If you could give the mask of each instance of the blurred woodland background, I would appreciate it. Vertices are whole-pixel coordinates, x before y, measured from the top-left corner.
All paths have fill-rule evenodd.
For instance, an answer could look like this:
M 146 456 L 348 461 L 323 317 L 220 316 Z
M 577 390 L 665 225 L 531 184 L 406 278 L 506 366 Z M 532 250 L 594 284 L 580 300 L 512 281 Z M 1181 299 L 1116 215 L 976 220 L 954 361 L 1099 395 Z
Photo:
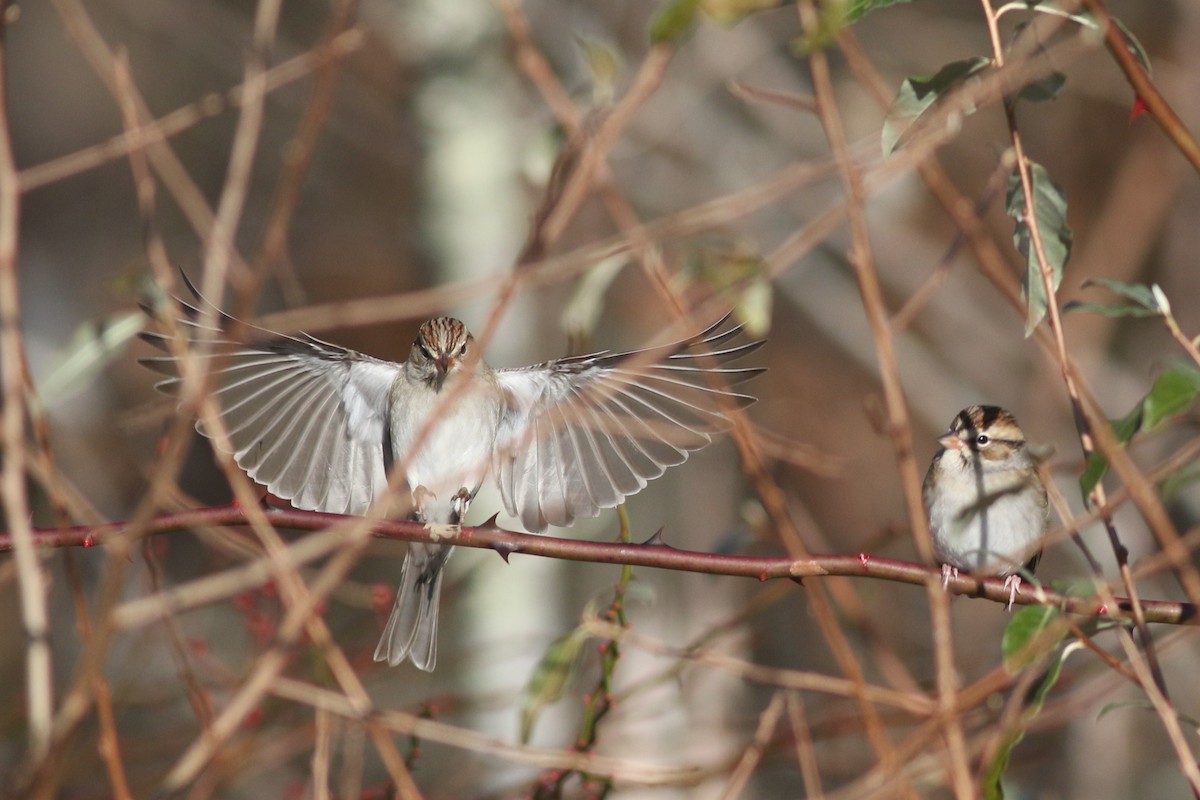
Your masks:
M 879 141 L 886 110 L 907 76 L 932 75 L 948 62 L 994 55 L 985 3 L 926 0 L 876 9 L 850 23 L 841 13 L 880 4 L 703 2 L 695 20 L 696 3 L 541 0 L 357 0 L 209 3 L 57 0 L 4 5 L 4 112 L 17 178 L 18 241 L 0 236 L 1 296 L 19 286 L 20 332 L 6 332 L 6 527 L 97 524 L 231 501 L 230 480 L 137 361 L 146 346 L 81 347 L 100 332 L 123 343 L 151 278 L 174 281 L 177 265 L 226 309 L 279 331 L 302 331 L 384 358 L 404 360 L 421 319 L 453 312 L 478 333 L 498 313 L 486 350 L 493 366 L 522 365 L 589 349 L 638 347 L 674 321 L 693 331 L 732 307 L 768 344 L 750 360 L 770 370 L 755 381 L 740 449 L 729 436 L 652 484 L 626 506 L 631 536 L 691 550 L 761 555 L 858 554 L 920 562 L 896 448 L 907 439 L 921 475 L 951 417 L 972 402 L 1006 405 L 1041 449 L 1073 514 L 1082 514 L 1080 438 L 1046 321 L 1029 339 L 1016 298 L 1024 265 L 1004 205 L 1014 146 L 998 83 L 983 73 L 977 112 L 944 116 L 885 157 Z M 755 579 L 622 567 L 461 549 L 449 566 L 436 673 L 371 662 L 405 545 L 372 541 L 322 599 L 299 645 L 275 647 L 295 597 L 263 565 L 264 539 L 244 526 L 197 526 L 118 545 L 39 551 L 52 664 L 29 625 L 31 563 L 8 555 L 0 567 L 0 794 L 4 797 L 415 797 L 971 797 L 1019 730 L 1003 780 L 1010 798 L 1179 798 L 1196 773 L 1200 641 L 1190 627 L 1150 626 L 1168 705 L 1150 708 L 1142 638 L 1104 629 L 1068 659 L 1038 714 L 1021 709 L 1047 659 L 1013 675 L 1002 667 L 1001 638 L 1010 617 L 999 603 L 957 597 L 948 606 L 929 588 L 868 578 Z M 1056 16 L 1008 8 L 996 31 L 1067 78 L 1052 102 L 1018 102 L 1014 113 L 1025 151 L 1065 189 L 1073 246 L 1056 302 L 1114 300 L 1090 278 L 1160 286 L 1185 337 L 1200 333 L 1200 180 L 1154 114 L 1131 114 L 1136 94 L 1102 38 Z M 1171 364 L 1189 357 L 1162 321 L 1077 311 L 1062 316 L 1066 352 L 1106 416 L 1125 416 Z M 1112 1 L 1109 6 L 1148 51 L 1155 85 L 1191 132 L 1200 127 L 1200 5 Z M 1188 409 L 1129 448 L 1145 474 L 1176 457 L 1170 490 L 1158 493 L 1175 532 L 1195 543 L 1200 491 L 1187 481 L 1200 419 Z M 1185 601 L 1195 556 L 1168 567 L 1143 512 L 1124 503 L 1113 518 L 1144 598 Z M 1061 531 L 1038 570 L 1042 580 L 1087 579 L 1088 563 Z M 892 354 L 881 359 L 854 260 L 876 277 Z M 1125 595 L 1106 530 L 1090 518 L 1080 529 L 1117 595 Z M 613 512 L 555 535 L 612 541 L 621 525 Z M 890 359 L 909 414 L 900 436 L 880 370 Z M 471 508 L 480 523 L 501 507 L 488 485 Z M 847 192 L 831 140 L 865 182 Z M 597 618 L 625 620 L 618 653 Z M 313 591 L 330 555 L 297 570 Z M 164 613 L 133 614 L 165 596 L 179 601 Z M 37 394 L 19 393 L 21 352 Z M 344 665 L 366 693 L 353 701 Z M 318 535 L 282 529 L 284 543 Z

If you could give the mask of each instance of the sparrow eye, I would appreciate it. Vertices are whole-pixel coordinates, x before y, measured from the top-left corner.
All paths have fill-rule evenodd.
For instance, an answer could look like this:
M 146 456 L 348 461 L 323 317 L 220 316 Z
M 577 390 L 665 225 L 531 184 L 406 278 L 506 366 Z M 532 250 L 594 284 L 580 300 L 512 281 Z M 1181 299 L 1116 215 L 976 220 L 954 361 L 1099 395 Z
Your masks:
M 976 440 L 977 445 L 981 446 L 985 446 L 990 443 L 990 437 L 986 434 L 981 433 L 977 435 Z
M 433 361 L 434 357 L 432 353 L 428 348 L 423 340 L 418 339 L 416 344 L 421 354 L 428 360 Z
M 466 355 L 467 347 L 467 342 L 463 342 L 461 346 L 459 347 L 458 352 L 458 357 L 462 357 Z

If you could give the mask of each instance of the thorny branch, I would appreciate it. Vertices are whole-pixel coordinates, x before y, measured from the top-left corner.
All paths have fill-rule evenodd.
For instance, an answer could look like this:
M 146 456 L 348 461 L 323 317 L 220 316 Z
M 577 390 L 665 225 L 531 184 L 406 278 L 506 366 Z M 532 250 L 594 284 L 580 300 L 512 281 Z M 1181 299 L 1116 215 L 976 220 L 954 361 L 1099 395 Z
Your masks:
M 373 537 L 495 550 L 507 559 L 517 554 L 598 563 L 618 564 L 751 578 L 761 581 L 785 578 L 799 582 L 809 578 L 840 576 L 871 578 L 922 586 L 941 578 L 939 569 L 914 563 L 859 554 L 813 556 L 808 558 L 732 555 L 683 550 L 656 541 L 657 533 L 642 544 L 600 542 L 506 531 L 493 523 L 463 527 L 458 534 L 444 536 L 415 521 L 369 520 Z M 180 585 L 160 594 L 129 601 L 114 612 L 120 629 L 145 624 L 170 614 L 227 598 L 267 580 L 268 573 L 252 562 L 224 575 L 237 575 L 215 592 L 204 588 L 216 582 L 215 576 Z M 318 538 L 308 537 L 297 540 L 280 557 L 292 565 L 318 560 L 344 546 L 341 531 L 362 518 L 289 509 L 269 509 L 262 512 L 274 527 L 321 532 Z M 239 504 L 163 514 L 144 523 L 138 531 L 144 535 L 159 535 L 201 526 L 248 524 L 251 517 Z M 1015 603 L 1053 605 L 1075 614 L 1132 619 L 1127 599 L 1117 598 L 1114 606 L 1093 598 L 1066 596 L 1047 587 L 1022 585 Z M 37 530 L 32 533 L 40 547 L 95 547 L 128 537 L 131 529 L 120 522 L 107 525 Z M 1003 604 L 1010 598 L 1001 578 L 978 578 L 963 574 L 947 583 L 950 593 L 982 598 Z M 1149 622 L 1188 625 L 1200 624 L 1193 604 L 1167 601 L 1143 601 Z M 12 549 L 12 536 L 0 533 L 0 553 Z

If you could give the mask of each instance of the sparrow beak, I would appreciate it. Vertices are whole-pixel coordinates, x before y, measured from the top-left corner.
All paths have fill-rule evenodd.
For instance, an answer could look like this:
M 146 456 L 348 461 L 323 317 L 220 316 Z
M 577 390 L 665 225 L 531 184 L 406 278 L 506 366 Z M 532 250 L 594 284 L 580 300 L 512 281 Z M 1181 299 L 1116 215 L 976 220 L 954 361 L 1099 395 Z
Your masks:
M 955 434 L 951 433 L 947 433 L 937 440 L 940 445 L 945 449 L 950 450 L 960 449 L 963 445 L 962 440 Z
M 448 355 L 440 355 L 435 359 L 435 363 L 440 374 L 445 375 L 448 371 L 452 363 L 452 358 Z

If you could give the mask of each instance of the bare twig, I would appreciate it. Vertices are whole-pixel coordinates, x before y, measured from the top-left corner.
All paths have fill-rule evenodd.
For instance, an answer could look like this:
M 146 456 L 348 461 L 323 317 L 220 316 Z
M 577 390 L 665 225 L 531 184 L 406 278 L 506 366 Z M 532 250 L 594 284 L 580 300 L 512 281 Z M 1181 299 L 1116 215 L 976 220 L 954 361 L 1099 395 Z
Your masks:
M 99 669 L 93 669 L 90 677 L 94 695 L 100 732 L 98 749 L 105 764 L 113 797 L 117 800 L 132 800 L 120 750 L 120 739 L 112 699 L 112 693 L 107 680 Z M 64 559 L 75 605 L 79 631 L 82 641 L 87 642 L 92 638 L 92 629 L 82 577 L 73 557 Z
M 760 716 L 753 739 L 744 751 L 720 796 L 721 800 L 733 800 L 739 797 L 761 759 L 772 738 L 784 711 L 788 694 L 783 691 L 777 691 Z
M 333 6 L 324 40 L 313 50 L 330 54 L 314 66 L 314 78 L 311 96 L 295 135 L 283 150 L 284 170 L 271 201 L 264 228 L 263 243 L 251 269 L 249 283 L 239 288 L 235 315 L 246 316 L 267 273 L 273 271 L 293 306 L 300 303 L 302 291 L 286 256 L 289 226 L 294 212 L 300 201 L 304 181 L 316 151 L 319 138 L 331 114 L 337 82 L 344 59 L 350 50 L 339 50 L 334 44 L 350 33 L 358 3 L 354 0 L 338 0 Z M 269 76 L 269 70 L 263 75 L 265 81 Z
M 7 523 L 12 536 L 20 596 L 20 616 L 28 641 L 26 656 L 26 692 L 31 766 L 36 766 L 49 751 L 53 705 L 53 680 L 46 595 L 47 585 L 32 537 L 29 500 L 26 493 L 25 406 L 27 379 L 21 324 L 18 264 L 20 189 L 8 120 L 8 46 L 4 28 L 0 27 L 0 376 L 3 400 L 2 418 L 3 466 L 0 487 Z M 5 25 L 9 4 L 0 2 L 0 26 Z
M 146 137 L 170 138 L 188 130 L 205 120 L 219 116 L 242 103 L 243 87 L 237 86 L 222 94 L 213 93 L 166 114 L 135 130 L 127 130 L 103 142 L 22 170 L 19 175 L 21 193 L 27 193 L 80 174 L 129 155 L 133 150 L 144 147 Z M 360 29 L 350 29 L 309 51 L 272 67 L 265 75 L 266 91 L 273 92 L 300 80 L 332 61 L 339 60 L 362 47 L 364 36 Z
M 894 350 L 894 343 L 887 310 L 874 262 L 866 219 L 864 184 L 861 172 L 849 157 L 846 137 L 834 93 L 828 60 L 823 50 L 817 49 L 810 54 L 809 60 L 816 96 L 818 114 L 837 163 L 847 198 L 852 244 L 847 257 L 854 270 L 878 359 L 887 416 L 887 432 L 891 438 L 900 475 L 909 523 L 918 551 L 925 560 L 932 560 L 932 543 L 921 493 L 921 475 L 914 456 L 912 431 Z M 815 37 L 819 22 L 815 6 L 808 0 L 799 4 L 800 20 L 807 35 Z M 890 741 L 878 734 L 873 742 L 882 755 L 881 766 L 886 771 L 900 769 Z M 958 728 L 960 721 L 956 716 L 946 719 L 949 727 Z M 939 686 L 949 686 L 953 677 L 939 678 Z M 959 729 L 950 733 L 951 741 L 962 735 Z M 939 660 L 939 671 L 953 667 Z M 915 788 L 905 787 L 905 792 L 915 796 Z M 938 584 L 935 578 L 928 582 L 931 589 Z
M 699 771 L 693 766 L 654 766 L 596 755 L 571 751 L 555 751 L 506 743 L 472 730 L 400 711 L 383 711 L 372 715 L 366 724 L 394 733 L 414 736 L 421 739 L 468 750 L 477 755 L 502 758 L 511 763 L 527 765 L 543 769 L 558 769 L 610 777 L 628 784 L 692 785 L 696 780 Z M 359 719 L 356 711 L 338 694 L 316 686 L 307 685 L 281 677 L 270 688 L 271 693 L 295 701 L 322 708 L 349 719 Z
M 806 792 L 805 796 L 811 800 L 823 800 L 824 794 L 820 777 L 820 768 L 814 749 L 810 727 L 806 716 L 802 693 L 792 690 L 788 695 L 788 713 L 797 751 L 797 761 L 800 767 Z

